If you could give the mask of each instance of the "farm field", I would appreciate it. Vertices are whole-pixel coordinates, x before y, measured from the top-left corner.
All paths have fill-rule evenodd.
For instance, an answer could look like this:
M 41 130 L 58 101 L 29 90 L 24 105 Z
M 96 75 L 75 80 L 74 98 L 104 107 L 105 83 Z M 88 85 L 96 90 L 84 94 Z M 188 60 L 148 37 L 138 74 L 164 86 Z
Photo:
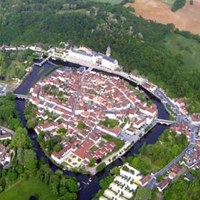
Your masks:
M 49 192 L 49 187 L 45 184 L 41 182 L 35 177 L 34 177 L 27 180 L 23 180 L 17 184 L 12 187 L 1 194 L 0 195 L 0 199 L 3 200 L 15 200 L 17 196 L 17 200 L 27 200 L 31 197 L 29 196 L 34 196 L 38 198 L 38 200 L 54 200 L 58 198 L 58 197 Z
M 173 23 L 178 29 L 183 30 L 189 31 L 194 34 L 199 34 L 200 36 L 200 22 L 199 24 L 200 18 L 200 0 L 194 0 L 194 5 L 190 5 L 190 0 L 187 0 L 186 6 L 183 8 L 175 12 L 172 12 L 171 9 L 170 1 L 168 0 L 166 1 L 169 3 L 165 3 L 161 1 L 155 0 L 135 0 L 135 2 L 133 3 L 128 3 L 124 6 L 128 7 L 132 7 L 134 8 L 137 15 L 149 20 L 152 20 L 157 22 L 166 24 L 169 23 Z

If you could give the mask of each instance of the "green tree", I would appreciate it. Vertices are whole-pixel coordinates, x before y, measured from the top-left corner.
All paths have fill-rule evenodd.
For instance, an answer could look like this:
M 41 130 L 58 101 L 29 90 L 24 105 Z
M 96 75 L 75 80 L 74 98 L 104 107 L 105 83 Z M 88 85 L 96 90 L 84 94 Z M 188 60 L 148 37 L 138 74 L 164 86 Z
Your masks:
M 98 166 L 97 165 L 96 171 L 99 172 L 103 170 L 106 166 L 106 164 L 104 162 L 102 163 Z
M 58 152 L 62 150 L 62 146 L 60 144 L 56 144 L 53 149 L 54 151 Z
M 78 192 L 78 187 L 77 182 L 72 178 L 70 178 L 66 180 L 66 186 L 71 193 L 75 193 Z
M 78 124 L 78 128 L 81 129 L 86 129 L 86 125 L 83 121 L 79 121 Z
M 12 139 L 12 144 L 11 142 L 12 146 L 14 146 L 16 148 L 25 148 L 27 145 L 27 133 L 26 129 L 19 127 L 16 131 Z
M 37 159 L 36 154 L 33 150 L 29 149 L 26 149 L 24 152 L 24 165 L 26 169 L 32 172 L 35 172 L 37 168 Z
M 96 160 L 97 159 L 93 158 L 90 160 L 89 167 L 93 167 L 95 165 L 96 161 Z

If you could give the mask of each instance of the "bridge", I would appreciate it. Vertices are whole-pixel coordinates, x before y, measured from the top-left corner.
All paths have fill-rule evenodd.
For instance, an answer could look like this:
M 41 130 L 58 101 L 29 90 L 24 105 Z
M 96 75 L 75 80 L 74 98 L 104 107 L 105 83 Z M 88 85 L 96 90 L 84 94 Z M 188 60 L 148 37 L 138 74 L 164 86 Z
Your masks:
M 19 94 L 13 93 L 14 96 L 20 99 L 25 99 L 25 100 L 29 98 L 27 95 Z
M 169 120 L 161 119 L 155 119 L 154 122 L 157 123 L 165 125 L 170 125 L 178 122 Z
M 50 59 L 50 56 L 48 56 L 48 57 L 44 59 L 39 63 L 33 63 L 36 65 L 42 67 L 42 65 Z

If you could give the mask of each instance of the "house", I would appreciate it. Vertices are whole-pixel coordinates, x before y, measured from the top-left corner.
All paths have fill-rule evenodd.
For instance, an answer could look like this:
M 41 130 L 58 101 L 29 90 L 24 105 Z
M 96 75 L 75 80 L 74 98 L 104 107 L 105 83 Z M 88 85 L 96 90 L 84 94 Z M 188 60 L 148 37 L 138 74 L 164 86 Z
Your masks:
M 12 137 L 14 133 L 13 131 L 1 126 L 0 127 L 0 141 L 7 140 L 11 140 Z
M 176 178 L 177 177 L 177 173 L 175 172 L 170 172 L 168 176 L 170 180 L 171 179 L 172 180 Z
M 68 142 L 64 148 L 59 152 L 55 152 L 55 150 L 51 155 L 51 157 L 56 163 L 61 164 L 62 164 L 62 163 L 66 158 L 69 153 L 73 150 L 75 150 L 75 147 L 73 146 Z
M 106 133 L 114 137 L 116 137 L 121 133 L 122 129 L 121 128 L 117 126 L 113 128 L 109 128 L 99 124 L 97 127 L 97 129 Z
M 165 179 L 160 183 L 159 184 L 157 187 L 160 192 L 161 192 L 169 185 L 170 181 L 170 180 L 171 179 L 167 178 Z
M 153 83 L 144 82 L 143 81 L 142 86 L 148 90 L 152 91 L 153 93 L 157 88 L 158 87 L 152 84 Z
M 181 134 L 185 134 L 188 139 L 190 139 L 190 133 L 189 128 L 187 123 L 174 123 L 176 124 L 172 124 L 170 127 L 170 132 L 175 132 L 180 135 Z
M 172 172 L 178 173 L 183 169 L 181 167 L 176 164 L 173 164 L 170 169 L 171 169 Z
M 193 124 L 196 125 L 200 125 L 200 114 L 191 114 L 190 116 L 190 120 L 191 119 Z
M 139 184 L 143 187 L 151 180 L 152 176 L 149 174 L 145 176 L 139 181 Z

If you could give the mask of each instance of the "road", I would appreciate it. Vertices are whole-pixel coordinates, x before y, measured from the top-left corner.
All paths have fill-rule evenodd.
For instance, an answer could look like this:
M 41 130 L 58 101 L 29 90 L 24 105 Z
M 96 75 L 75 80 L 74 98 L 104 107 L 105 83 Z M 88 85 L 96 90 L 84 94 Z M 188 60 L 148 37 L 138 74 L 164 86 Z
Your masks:
M 72 109 L 73 114 L 75 115 L 76 113 L 75 114 L 76 109 L 76 105 L 80 95 L 82 85 L 84 77 L 85 71 L 81 74 L 81 77 L 78 89 L 76 95 L 76 96 L 73 102 Z

